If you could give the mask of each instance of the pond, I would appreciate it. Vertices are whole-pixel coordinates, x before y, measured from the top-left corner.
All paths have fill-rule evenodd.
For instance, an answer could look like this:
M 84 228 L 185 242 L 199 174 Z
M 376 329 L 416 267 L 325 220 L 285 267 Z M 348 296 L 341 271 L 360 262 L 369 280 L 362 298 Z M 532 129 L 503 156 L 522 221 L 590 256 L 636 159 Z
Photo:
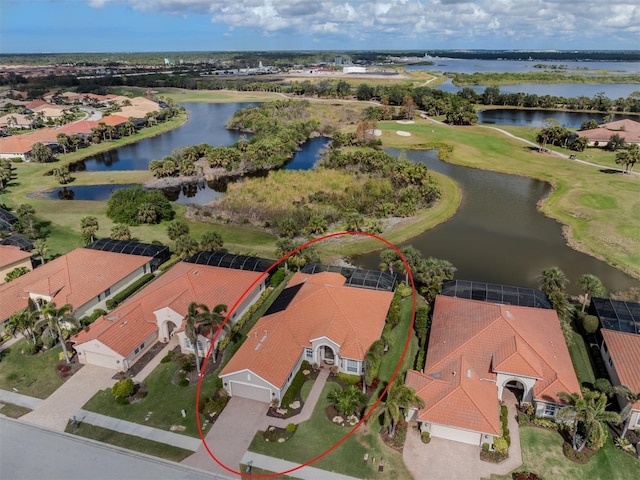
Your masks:
M 596 120 L 599 123 L 603 123 L 605 114 L 597 112 L 573 112 L 546 110 L 493 109 L 478 111 L 478 119 L 479 123 L 486 123 L 490 124 L 541 127 L 546 119 L 552 118 L 560 122 L 560 125 L 570 128 L 579 128 L 583 122 L 592 119 Z M 627 115 L 615 114 L 612 119 L 614 121 L 625 119 L 630 119 L 636 121 L 640 121 L 640 116 L 636 115 Z
M 591 273 L 599 277 L 610 291 L 624 290 L 632 286 L 638 286 L 638 281 L 601 261 L 572 249 L 565 243 L 560 224 L 537 211 L 536 203 L 550 192 L 550 186 L 546 183 L 528 178 L 476 169 L 445 163 L 438 159 L 436 151 L 409 151 L 405 153 L 410 160 L 423 163 L 429 168 L 455 179 L 462 190 L 462 203 L 456 214 L 446 222 L 421 234 L 402 245 L 412 245 L 427 256 L 449 260 L 457 269 L 456 278 L 517 286 L 536 287 L 538 274 L 546 267 L 559 266 L 572 282 L 568 288 L 571 293 L 578 293 L 574 282 L 583 274 Z M 367 268 L 378 268 L 380 260 L 378 251 L 352 258 L 354 264 Z M 396 150 L 388 150 L 393 156 L 400 153 Z
M 175 129 L 157 136 L 143 139 L 138 142 L 105 152 L 75 163 L 72 170 L 79 171 L 134 170 L 147 170 L 150 160 L 159 160 L 171 153 L 174 149 L 203 143 L 208 143 L 214 146 L 222 145 L 227 146 L 233 144 L 243 136 L 242 132 L 226 129 L 226 123 L 238 109 L 258 105 L 257 103 L 183 103 L 190 117 L 186 123 Z

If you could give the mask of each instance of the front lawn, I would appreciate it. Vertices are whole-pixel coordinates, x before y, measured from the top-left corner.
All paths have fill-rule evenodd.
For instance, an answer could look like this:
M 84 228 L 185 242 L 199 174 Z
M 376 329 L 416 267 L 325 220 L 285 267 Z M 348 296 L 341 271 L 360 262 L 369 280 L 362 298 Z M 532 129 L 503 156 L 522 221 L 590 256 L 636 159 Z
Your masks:
M 26 340 L 22 339 L 13 345 L 0 352 L 0 388 L 10 391 L 14 389 L 19 393 L 38 398 L 45 399 L 64 383 L 58 375 L 55 368 L 58 361 L 59 353 L 63 350 L 59 347 L 31 356 L 24 355 L 20 352 L 26 344 Z
M 562 438 L 556 431 L 532 427 L 520 427 L 520 434 L 522 449 L 523 465 L 515 471 L 531 471 L 545 479 L 564 480 L 584 479 L 595 480 L 637 480 L 640 476 L 640 461 L 617 449 L 609 438 L 603 448 L 595 454 L 587 464 L 581 465 L 572 462 L 565 457 L 562 452 Z M 511 475 L 505 476 L 491 476 L 492 480 L 511 480 Z
M 116 403 L 109 388 L 98 392 L 85 404 L 84 409 L 128 421 L 164 430 L 168 430 L 173 426 L 181 427 L 175 432 L 195 437 L 199 437 L 196 422 L 195 412 L 196 392 L 196 385 L 181 387 L 173 384 L 172 380 L 175 370 L 180 366 L 175 362 L 169 362 L 160 364 L 147 378 L 145 382 L 148 387 L 148 395 L 137 403 L 124 405 Z M 210 375 L 204 379 L 201 391 L 203 398 L 212 396 L 215 391 L 216 376 Z M 180 413 L 184 409 L 186 413 L 186 418 Z M 203 429 L 205 435 L 210 425 Z M 199 416 L 202 422 L 203 417 Z
M 0 403 L 0 415 L 4 415 L 8 417 L 16 419 L 32 411 L 31 409 L 10 403 L 6 402 L 2 402 L 4 403 Z
M 75 427 L 70 420 L 66 428 L 65 432 L 128 449 L 169 460 L 180 462 L 194 453 L 193 451 L 134 436 L 87 424 L 82 422 Z
M 314 467 L 360 478 L 369 478 L 374 476 L 381 479 L 407 479 L 412 478 L 405 466 L 401 454 L 383 444 L 377 432 L 377 422 L 371 420 L 368 425 L 363 425 L 341 444 L 328 454 L 312 464 Z M 272 443 L 264 441 L 262 432 L 258 432 L 249 447 L 250 451 L 299 463 L 305 463 L 333 446 L 351 430 L 331 423 L 326 417 L 325 410 L 328 405 L 327 394 L 337 386 L 334 382 L 326 382 L 312 416 L 309 420 L 300 424 L 292 438 L 283 443 Z M 384 458 L 384 472 L 377 472 L 380 458 Z M 361 463 L 365 453 L 369 453 L 369 460 L 367 464 Z M 371 461 L 376 457 L 376 465 Z

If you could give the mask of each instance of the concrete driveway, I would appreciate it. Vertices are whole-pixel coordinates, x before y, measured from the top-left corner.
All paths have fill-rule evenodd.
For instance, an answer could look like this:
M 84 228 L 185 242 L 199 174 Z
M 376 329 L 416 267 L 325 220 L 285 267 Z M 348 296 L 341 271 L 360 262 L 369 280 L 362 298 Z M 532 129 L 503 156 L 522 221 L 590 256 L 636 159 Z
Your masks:
M 502 463 L 496 464 L 480 460 L 480 447 L 438 438 L 432 438 L 430 444 L 423 444 L 416 430 L 412 428 L 408 431 L 403 453 L 403 457 L 405 464 L 416 480 L 448 480 L 452 479 L 463 480 L 478 480 L 489 476 L 493 473 L 501 475 L 507 474 L 522 464 L 521 450 L 518 425 L 516 419 L 515 397 L 506 390 L 505 401 L 509 410 L 509 427 L 511 442 L 509 450 L 509 458 Z
M 242 459 L 257 431 L 267 429 L 269 419 L 266 415 L 269 405 L 265 403 L 238 397 L 232 397 L 220 416 L 213 425 L 205 438 L 210 451 L 215 455 L 219 462 L 232 469 L 237 470 Z M 181 463 L 204 470 L 230 475 L 230 473 L 215 462 L 203 445 L 193 454 Z

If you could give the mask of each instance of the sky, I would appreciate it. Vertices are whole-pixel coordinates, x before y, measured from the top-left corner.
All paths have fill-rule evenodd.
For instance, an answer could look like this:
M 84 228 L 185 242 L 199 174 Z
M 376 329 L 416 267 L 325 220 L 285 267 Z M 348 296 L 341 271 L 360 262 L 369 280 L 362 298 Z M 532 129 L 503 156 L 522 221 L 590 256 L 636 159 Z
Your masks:
M 636 0 L 365 0 L 0 0 L 0 53 L 137 52 L 267 50 L 430 50 L 436 49 L 623 50 L 640 50 L 640 2 Z

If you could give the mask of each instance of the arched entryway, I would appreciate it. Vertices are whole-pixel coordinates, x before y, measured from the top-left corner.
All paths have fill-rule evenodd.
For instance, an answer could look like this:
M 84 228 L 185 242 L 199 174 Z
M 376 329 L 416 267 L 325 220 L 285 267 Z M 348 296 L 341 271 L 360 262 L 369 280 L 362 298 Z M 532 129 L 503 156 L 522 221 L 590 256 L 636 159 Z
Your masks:
M 177 327 L 175 323 L 171 321 L 165 321 L 162 325 L 160 334 L 160 338 L 164 343 L 168 343 L 174 334 Z
M 319 347 L 319 357 L 320 361 L 326 363 L 324 364 L 333 366 L 336 361 L 336 355 L 333 349 L 330 346 L 324 345 Z
M 503 401 L 508 392 L 515 397 L 515 398 L 519 406 L 522 401 L 526 390 L 526 386 L 520 381 L 515 379 L 511 379 L 503 384 L 502 397 Z

